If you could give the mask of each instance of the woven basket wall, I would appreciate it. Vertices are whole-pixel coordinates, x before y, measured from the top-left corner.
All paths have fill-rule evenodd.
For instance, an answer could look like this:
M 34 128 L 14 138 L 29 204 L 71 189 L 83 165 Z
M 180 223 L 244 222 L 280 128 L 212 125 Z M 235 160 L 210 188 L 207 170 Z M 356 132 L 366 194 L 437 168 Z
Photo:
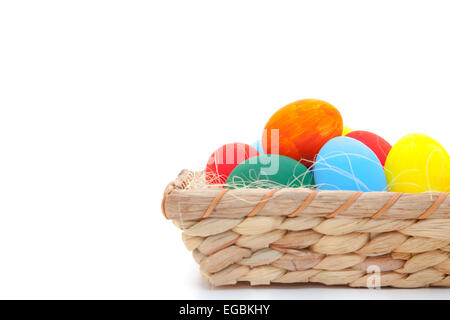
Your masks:
M 299 188 L 288 188 L 275 190 L 261 189 L 184 189 L 194 173 L 184 170 L 176 180 L 166 187 L 162 204 L 163 214 L 182 230 L 182 238 L 188 250 L 192 250 L 194 259 L 199 263 L 202 275 L 213 285 L 232 285 L 238 282 L 248 282 L 252 285 L 267 285 L 273 283 L 319 283 L 327 285 L 347 285 L 351 287 L 370 287 L 379 285 L 400 288 L 435 287 L 450 287 L 450 197 L 446 194 L 410 194 L 379 192 L 364 193 L 345 191 L 317 191 Z

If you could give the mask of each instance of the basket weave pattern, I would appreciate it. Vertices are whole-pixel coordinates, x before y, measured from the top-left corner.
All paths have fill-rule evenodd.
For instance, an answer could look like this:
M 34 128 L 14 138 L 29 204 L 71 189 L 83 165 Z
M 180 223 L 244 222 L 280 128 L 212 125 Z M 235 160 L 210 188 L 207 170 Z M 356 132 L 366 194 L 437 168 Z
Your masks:
M 199 263 L 202 275 L 213 285 L 231 285 L 244 280 L 253 285 L 267 285 L 273 283 L 321 283 L 327 285 L 347 285 L 353 287 L 366 287 L 371 284 L 401 288 L 410 288 L 434 286 L 450 287 L 450 197 L 446 194 L 408 194 L 381 192 L 364 193 L 344 191 L 316 191 L 298 188 L 274 189 L 198 189 L 184 190 L 193 173 L 185 171 L 165 189 L 162 205 L 163 214 L 183 231 L 182 238 L 188 250 L 192 251 L 194 259 Z M 378 274 L 379 283 L 373 283 L 374 271 Z

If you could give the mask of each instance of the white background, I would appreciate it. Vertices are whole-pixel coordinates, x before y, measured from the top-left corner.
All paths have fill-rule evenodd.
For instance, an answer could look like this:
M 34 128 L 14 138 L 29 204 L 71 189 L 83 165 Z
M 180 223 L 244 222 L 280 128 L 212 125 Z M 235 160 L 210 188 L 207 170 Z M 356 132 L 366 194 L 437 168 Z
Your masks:
M 212 151 L 224 143 L 238 141 L 250 143 L 259 138 L 266 122 L 277 109 L 297 99 L 317 98 L 329 101 L 341 111 L 346 125 L 375 132 L 394 143 L 405 134 L 419 132 L 429 134 L 450 150 L 449 120 L 450 94 L 449 1 L 260 1 L 5 1 L 0 3 L 0 298 L 193 298 L 273 298 L 277 299 L 356 298 L 381 299 L 450 298 L 449 289 L 394 290 L 384 289 L 377 291 L 315 287 L 212 289 L 200 277 L 197 266 L 181 241 L 180 231 L 162 217 L 160 203 L 164 187 L 183 168 L 202 169 Z

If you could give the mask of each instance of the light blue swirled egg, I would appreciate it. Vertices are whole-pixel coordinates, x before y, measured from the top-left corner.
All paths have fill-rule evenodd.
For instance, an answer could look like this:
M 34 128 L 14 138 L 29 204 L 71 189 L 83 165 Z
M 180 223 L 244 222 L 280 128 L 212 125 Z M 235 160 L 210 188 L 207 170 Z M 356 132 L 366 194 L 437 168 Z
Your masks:
M 318 190 L 345 190 L 369 192 L 372 191 L 386 191 L 387 187 L 386 178 L 383 167 L 378 158 L 372 150 L 358 140 L 351 138 L 342 136 L 331 139 L 324 145 L 317 156 L 313 171 L 316 185 Z
M 254 142 L 250 145 L 258 151 L 260 155 L 265 154 L 263 148 L 261 141 L 262 140 L 258 140 Z

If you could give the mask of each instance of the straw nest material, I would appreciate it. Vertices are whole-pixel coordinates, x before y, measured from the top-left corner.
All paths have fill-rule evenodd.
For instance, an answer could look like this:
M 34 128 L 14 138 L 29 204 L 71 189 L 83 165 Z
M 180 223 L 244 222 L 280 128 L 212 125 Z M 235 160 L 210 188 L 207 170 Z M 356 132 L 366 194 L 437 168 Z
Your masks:
M 168 185 L 164 193 L 162 207 L 163 215 L 183 231 L 182 238 L 188 250 L 192 251 L 194 259 L 199 263 L 202 275 L 214 286 L 232 285 L 238 282 L 248 282 L 252 285 L 268 285 L 274 283 L 321 283 L 327 285 L 347 285 L 351 287 L 371 287 L 386 286 L 400 288 L 435 287 L 450 287 L 450 198 L 447 193 L 408 194 L 385 192 L 321 191 L 299 188 L 267 189 L 228 189 L 196 186 L 196 181 L 201 173 L 183 171 L 176 180 Z

